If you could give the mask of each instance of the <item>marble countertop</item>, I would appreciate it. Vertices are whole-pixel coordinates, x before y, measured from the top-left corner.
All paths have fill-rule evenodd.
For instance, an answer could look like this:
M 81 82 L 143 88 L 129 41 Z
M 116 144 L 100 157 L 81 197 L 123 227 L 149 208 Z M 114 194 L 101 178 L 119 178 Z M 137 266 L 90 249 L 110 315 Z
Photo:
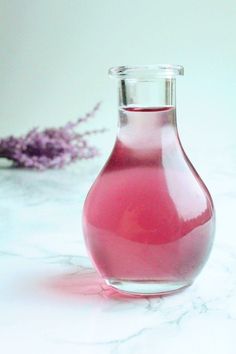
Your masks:
M 236 207 L 235 163 L 221 158 L 226 154 L 222 151 L 218 159 L 206 173 L 207 182 L 211 184 L 217 212 L 217 233 L 214 247 L 210 258 L 205 268 L 192 286 L 179 293 L 168 296 L 138 298 L 120 295 L 106 286 L 93 269 L 87 256 L 81 229 L 81 213 L 84 197 L 99 168 L 99 160 L 90 162 L 82 162 L 61 171 L 36 172 L 4 168 L 0 170 L 0 315 L 0 351 L 5 354 L 23 353 L 28 354 L 146 354 L 154 353 L 209 354 L 235 354 L 236 312 L 236 247 L 234 219 Z M 222 166 L 223 159 L 227 165 Z

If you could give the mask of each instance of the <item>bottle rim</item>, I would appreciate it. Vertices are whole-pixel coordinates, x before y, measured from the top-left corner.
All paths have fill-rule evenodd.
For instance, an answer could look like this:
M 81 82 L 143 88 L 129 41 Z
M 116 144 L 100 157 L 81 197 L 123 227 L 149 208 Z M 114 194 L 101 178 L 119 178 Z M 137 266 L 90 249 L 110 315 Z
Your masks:
M 161 78 L 174 78 L 177 76 L 184 76 L 184 68 L 182 65 L 168 64 L 155 64 L 153 65 L 143 65 L 125 66 L 121 66 L 111 67 L 108 72 L 109 76 L 113 78 L 120 79 L 146 80 L 151 80 Z

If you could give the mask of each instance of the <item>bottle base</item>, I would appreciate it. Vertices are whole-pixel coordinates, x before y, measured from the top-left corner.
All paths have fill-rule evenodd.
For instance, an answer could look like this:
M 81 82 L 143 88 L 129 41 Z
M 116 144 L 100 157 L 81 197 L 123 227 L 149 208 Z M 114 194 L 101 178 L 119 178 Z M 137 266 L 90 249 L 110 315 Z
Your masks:
M 193 283 L 189 281 L 178 282 L 147 280 L 132 280 L 110 279 L 105 279 L 105 283 L 120 292 L 126 294 L 141 296 L 146 296 L 151 295 L 149 296 L 169 294 L 175 292 L 191 285 Z

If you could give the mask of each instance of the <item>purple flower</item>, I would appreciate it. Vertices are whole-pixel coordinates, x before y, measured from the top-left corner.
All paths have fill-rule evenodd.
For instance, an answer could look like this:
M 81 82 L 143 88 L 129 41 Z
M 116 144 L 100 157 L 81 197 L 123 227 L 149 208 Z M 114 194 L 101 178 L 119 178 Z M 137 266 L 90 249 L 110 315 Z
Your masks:
M 98 155 L 98 150 L 94 147 L 89 145 L 85 137 L 88 135 L 104 131 L 104 129 L 91 131 L 87 131 L 83 133 L 75 132 L 78 125 L 86 121 L 90 118 L 94 116 L 99 108 L 100 104 L 99 102 L 91 112 L 87 113 L 84 117 L 80 118 L 75 122 L 69 122 L 64 126 L 56 128 L 50 128 L 40 131 L 36 128 L 30 130 L 27 134 L 20 137 L 9 136 L 0 140 L 0 157 L 6 158 L 12 160 L 16 166 L 42 170 L 50 168 L 61 168 L 67 164 L 79 159 L 87 159 Z

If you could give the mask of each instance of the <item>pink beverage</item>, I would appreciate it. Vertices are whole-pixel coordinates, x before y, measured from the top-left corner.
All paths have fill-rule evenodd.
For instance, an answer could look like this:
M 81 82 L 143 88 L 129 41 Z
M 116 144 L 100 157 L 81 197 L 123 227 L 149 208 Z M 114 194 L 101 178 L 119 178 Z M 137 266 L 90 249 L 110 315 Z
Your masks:
M 175 290 L 190 284 L 200 271 L 207 259 L 212 246 L 214 227 L 214 212 L 212 200 L 206 187 L 187 158 L 179 140 L 176 126 L 175 107 L 169 106 L 154 108 L 142 108 L 132 106 L 120 109 L 120 128 L 114 148 L 106 164 L 89 192 L 84 207 L 83 224 L 86 243 L 90 254 L 96 268 L 107 283 L 121 291 L 143 294 L 148 293 L 161 293 Z

